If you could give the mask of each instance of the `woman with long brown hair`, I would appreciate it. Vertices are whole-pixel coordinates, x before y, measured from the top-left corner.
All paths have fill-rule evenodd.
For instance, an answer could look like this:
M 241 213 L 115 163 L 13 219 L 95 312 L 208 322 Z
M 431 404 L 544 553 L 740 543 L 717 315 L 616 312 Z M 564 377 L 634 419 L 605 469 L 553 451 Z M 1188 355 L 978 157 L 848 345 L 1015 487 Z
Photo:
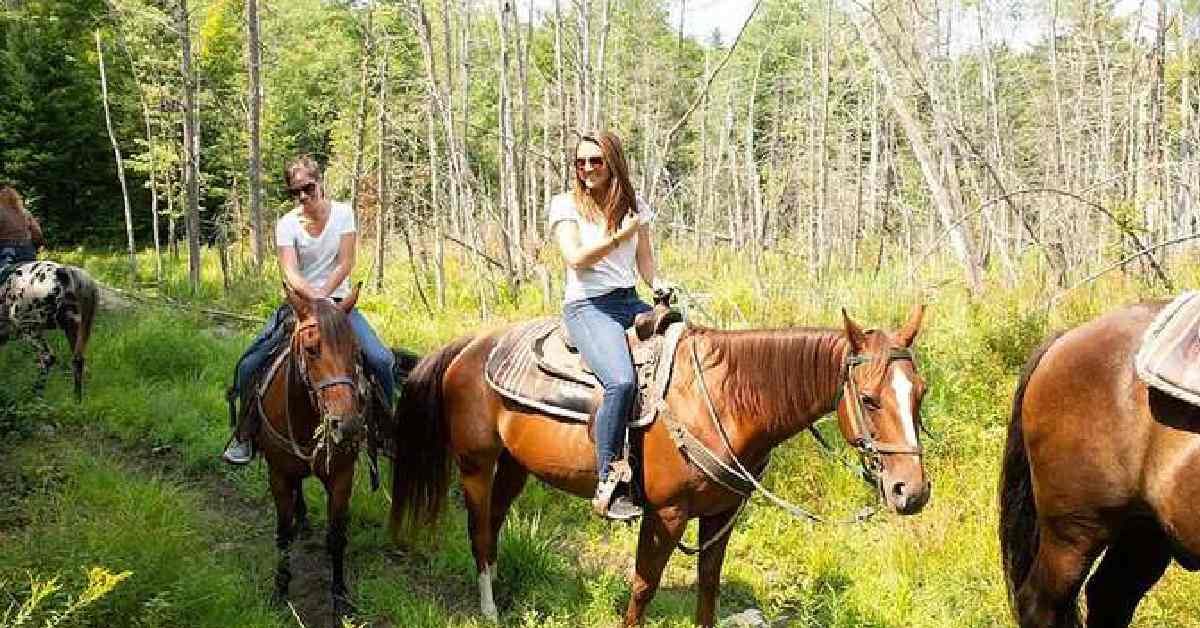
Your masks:
M 44 239 L 39 222 L 25 209 L 21 196 L 11 186 L 0 186 L 0 266 L 3 266 L 36 260 L 38 248 L 44 245 Z
M 618 459 L 623 448 L 627 422 L 639 387 L 624 333 L 637 314 L 650 310 L 650 306 L 638 298 L 635 287 L 638 276 L 655 291 L 662 288 L 657 279 L 649 225 L 655 215 L 634 193 L 620 139 L 608 130 L 582 134 L 575 151 L 573 189 L 553 197 L 549 210 L 549 227 L 561 250 L 567 266 L 563 313 L 563 319 L 575 344 L 603 387 L 603 400 L 595 419 L 596 452 L 599 481 L 593 507 L 598 513 L 613 519 L 629 519 L 642 514 L 627 488 L 613 496 L 612 463 Z

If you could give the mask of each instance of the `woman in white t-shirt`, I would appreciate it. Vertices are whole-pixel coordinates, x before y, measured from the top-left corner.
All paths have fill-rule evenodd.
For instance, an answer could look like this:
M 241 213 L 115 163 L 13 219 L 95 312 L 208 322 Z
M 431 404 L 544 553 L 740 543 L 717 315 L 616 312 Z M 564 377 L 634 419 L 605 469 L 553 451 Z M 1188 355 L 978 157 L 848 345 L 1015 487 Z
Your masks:
M 618 136 L 610 132 L 583 133 L 576 149 L 573 190 L 554 196 L 549 207 L 549 227 L 561 250 L 567 265 L 563 318 L 575 345 L 604 388 L 603 399 L 594 422 L 599 483 L 593 505 L 598 513 L 613 519 L 629 519 L 642 513 L 626 489 L 605 502 L 604 496 L 612 492 L 604 489 L 613 462 L 621 456 L 628 419 L 632 412 L 638 385 L 624 333 L 636 315 L 652 308 L 638 298 L 635 287 L 638 274 L 646 284 L 657 289 L 650 226 L 654 213 L 635 196 L 630 180 L 629 171 Z
M 310 300 L 329 299 L 339 301 L 351 294 L 349 276 L 355 264 L 357 235 L 353 210 L 349 205 L 327 199 L 322 185 L 320 167 L 309 157 L 305 156 L 291 162 L 285 168 L 284 176 L 288 191 L 298 203 L 297 207 L 281 217 L 276 226 L 276 241 L 280 266 L 286 282 L 294 292 Z M 390 409 L 395 386 L 393 372 L 394 355 L 379 339 L 360 312 L 354 308 L 348 316 L 362 351 L 366 368 L 382 385 Z M 237 396 L 268 358 L 272 349 L 282 341 L 287 331 L 282 323 L 291 307 L 284 303 L 238 362 L 232 394 Z M 245 464 L 252 458 L 251 440 L 258 426 L 255 418 L 239 428 L 221 457 L 232 464 Z M 256 418 L 256 413 L 242 413 Z

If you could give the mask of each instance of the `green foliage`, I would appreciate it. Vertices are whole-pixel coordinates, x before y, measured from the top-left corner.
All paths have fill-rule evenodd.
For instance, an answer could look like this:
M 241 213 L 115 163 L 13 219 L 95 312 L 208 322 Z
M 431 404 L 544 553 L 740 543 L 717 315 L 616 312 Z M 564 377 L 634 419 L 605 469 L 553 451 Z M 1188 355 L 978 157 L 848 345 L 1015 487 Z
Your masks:
M 92 567 L 86 571 L 86 582 L 78 594 L 67 594 L 57 609 L 52 607 L 59 597 L 63 597 L 64 589 L 57 576 L 46 579 L 30 575 L 27 596 L 23 602 L 12 602 L 0 617 L 0 626 L 7 628 L 18 628 L 22 626 L 48 628 L 79 623 L 87 608 L 110 593 L 132 574 L 128 571 L 115 574 L 102 567 Z M 8 590 L 5 582 L 0 581 L 0 597 Z

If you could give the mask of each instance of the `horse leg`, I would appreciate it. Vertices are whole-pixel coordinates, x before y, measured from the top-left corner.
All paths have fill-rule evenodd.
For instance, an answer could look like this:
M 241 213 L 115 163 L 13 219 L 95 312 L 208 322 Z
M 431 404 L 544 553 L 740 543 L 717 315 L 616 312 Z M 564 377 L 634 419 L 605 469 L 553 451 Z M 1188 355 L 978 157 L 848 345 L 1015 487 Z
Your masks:
M 354 465 L 352 460 L 341 471 L 326 479 L 325 484 L 328 495 L 328 526 L 326 541 L 332 567 L 332 579 L 331 588 L 334 613 L 339 618 L 347 616 L 354 611 L 349 599 L 344 573 L 344 555 L 347 544 L 347 532 L 350 500 L 353 488 Z
M 707 517 L 701 517 L 699 523 L 699 542 L 702 546 L 719 534 L 724 535 L 701 551 L 698 566 L 698 595 L 696 617 L 696 624 L 705 628 L 714 627 L 718 604 L 721 570 L 727 547 L 732 531 L 732 525 L 728 530 L 723 529 L 739 511 L 736 507 L 725 512 Z
M 312 530 L 308 515 L 308 507 L 304 495 L 303 480 L 297 482 L 295 501 L 295 528 L 297 536 L 306 537 L 311 534 Z
M 1137 605 L 1150 588 L 1160 579 L 1171 560 L 1169 541 L 1159 527 L 1151 522 L 1140 522 L 1122 531 L 1121 535 L 1108 548 L 1099 566 L 1086 585 L 1087 605 L 1087 628 L 1123 628 L 1129 625 Z
M 1037 555 L 1027 578 L 1017 593 L 1017 608 L 1021 628 L 1075 628 L 1080 626 L 1076 602 L 1083 580 L 1103 545 L 1103 540 L 1085 531 L 1079 531 L 1070 537 L 1057 533 L 1049 526 L 1043 524 L 1040 528 L 1040 541 Z
M 274 498 L 277 512 L 276 544 L 279 554 L 275 577 L 275 590 L 272 597 L 273 602 L 281 605 L 286 602 L 291 577 L 290 566 L 290 547 L 294 537 L 293 523 L 295 503 L 295 494 L 299 482 L 280 471 L 271 468 L 269 480 L 271 491 Z
M 670 556 L 684 532 L 688 518 L 686 511 L 680 507 L 673 506 L 645 513 L 642 519 L 637 550 L 634 579 L 631 588 L 631 594 L 624 622 L 625 627 L 642 624 L 646 607 L 657 591 L 663 570 Z
M 490 562 L 495 560 L 495 538 L 492 529 L 491 507 L 493 483 L 497 461 L 495 457 L 484 460 L 464 457 L 460 462 L 465 501 L 468 513 L 468 531 L 471 539 L 472 551 L 477 566 L 481 611 L 488 621 L 498 622 L 498 614 L 493 595 Z
M 47 380 L 51 370 L 55 362 L 55 357 L 48 344 L 44 335 L 40 332 L 36 332 L 29 335 L 28 339 L 37 353 L 37 360 L 39 369 L 39 373 L 35 380 L 33 387 L 33 392 L 40 397 L 44 391 Z
M 82 401 L 82 389 L 84 366 L 84 352 L 83 343 L 87 343 L 85 338 L 80 335 L 80 326 L 72 316 L 64 316 L 60 315 L 57 320 L 58 324 L 63 330 L 72 351 L 72 371 L 75 397 L 77 402 Z
M 508 511 L 518 495 L 522 492 L 528 476 L 528 471 L 519 465 L 509 453 L 503 452 L 497 463 L 497 470 L 493 481 L 491 511 L 491 534 L 493 541 L 491 554 L 488 558 L 488 571 L 493 584 L 498 579 L 498 551 L 500 531 L 505 521 Z

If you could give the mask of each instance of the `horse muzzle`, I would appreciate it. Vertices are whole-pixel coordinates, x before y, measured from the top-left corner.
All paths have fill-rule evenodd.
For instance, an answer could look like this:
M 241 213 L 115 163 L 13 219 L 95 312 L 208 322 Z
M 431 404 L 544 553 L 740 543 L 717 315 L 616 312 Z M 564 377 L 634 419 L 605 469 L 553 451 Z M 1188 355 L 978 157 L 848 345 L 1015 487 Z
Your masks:
M 927 503 L 931 494 L 931 483 L 924 479 L 919 482 L 908 482 L 901 480 L 893 480 L 885 476 L 881 484 L 881 489 L 887 503 L 897 514 L 906 515 L 912 515 L 921 511 Z

